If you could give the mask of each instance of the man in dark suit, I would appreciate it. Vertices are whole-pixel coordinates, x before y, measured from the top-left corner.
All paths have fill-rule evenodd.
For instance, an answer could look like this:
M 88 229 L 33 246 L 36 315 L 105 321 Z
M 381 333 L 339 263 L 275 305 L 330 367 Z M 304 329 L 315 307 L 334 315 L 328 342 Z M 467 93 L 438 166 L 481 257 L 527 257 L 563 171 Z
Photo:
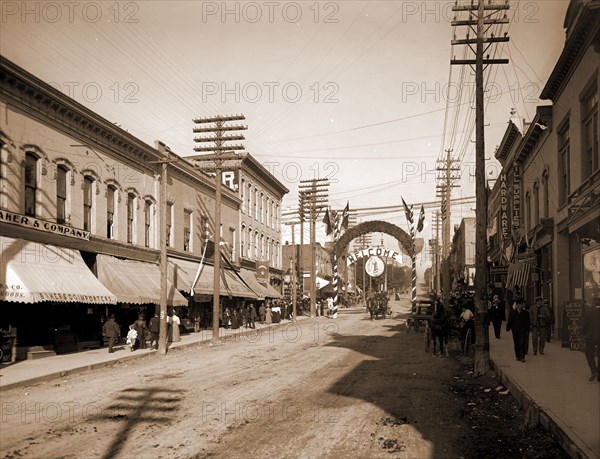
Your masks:
M 151 342 L 151 350 L 157 349 L 158 345 L 160 326 L 160 319 L 157 312 L 154 316 L 150 319 L 149 326 L 152 341 Z
M 113 347 L 115 341 L 120 339 L 121 335 L 120 329 L 119 325 L 115 322 L 115 318 L 114 314 L 111 314 L 106 322 L 104 323 L 102 331 L 103 335 L 108 338 L 108 344 L 109 348 L 107 352 L 112 353 L 114 352 Z

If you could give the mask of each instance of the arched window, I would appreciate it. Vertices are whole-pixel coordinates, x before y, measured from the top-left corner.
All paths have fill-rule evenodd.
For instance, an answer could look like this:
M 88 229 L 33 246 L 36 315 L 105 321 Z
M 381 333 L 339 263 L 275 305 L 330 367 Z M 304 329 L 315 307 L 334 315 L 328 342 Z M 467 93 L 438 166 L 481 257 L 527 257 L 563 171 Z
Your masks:
M 56 171 L 56 204 L 57 208 L 56 219 L 57 223 L 62 224 L 66 224 L 67 196 L 67 186 L 68 168 L 63 165 L 58 165 Z
M 92 231 L 92 221 L 93 215 L 92 211 L 93 207 L 93 192 L 94 178 L 90 176 L 84 176 L 83 187 L 83 229 L 87 231 Z
M 134 222 L 135 224 L 135 201 L 136 197 L 135 194 L 130 192 L 127 196 L 127 243 L 134 243 L 135 239 Z
M 107 226 L 106 237 L 113 240 L 114 236 L 115 211 L 116 187 L 113 185 L 108 185 L 106 194 L 107 198 Z
M 25 215 L 35 217 L 36 215 L 36 209 L 38 189 L 38 157 L 31 153 L 27 152 L 25 156 L 25 175 L 24 179 L 25 191 L 25 206 L 24 211 Z
M 153 227 L 152 222 L 153 218 L 153 202 L 147 198 L 144 202 L 144 241 L 145 247 L 149 248 L 152 246 L 153 232 Z

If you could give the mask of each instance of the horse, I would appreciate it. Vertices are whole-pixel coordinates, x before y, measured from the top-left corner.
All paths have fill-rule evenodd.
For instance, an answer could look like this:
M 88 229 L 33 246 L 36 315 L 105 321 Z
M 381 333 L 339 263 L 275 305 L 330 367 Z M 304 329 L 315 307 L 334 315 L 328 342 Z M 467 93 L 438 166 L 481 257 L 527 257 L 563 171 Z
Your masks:
M 436 355 L 436 342 L 439 342 L 440 348 L 440 353 L 444 355 L 444 345 L 447 344 L 448 339 L 449 325 L 448 316 L 442 303 L 439 300 L 435 305 L 435 309 L 430 322 L 430 330 L 433 343 L 433 354 Z M 446 345 L 446 355 L 448 350 Z

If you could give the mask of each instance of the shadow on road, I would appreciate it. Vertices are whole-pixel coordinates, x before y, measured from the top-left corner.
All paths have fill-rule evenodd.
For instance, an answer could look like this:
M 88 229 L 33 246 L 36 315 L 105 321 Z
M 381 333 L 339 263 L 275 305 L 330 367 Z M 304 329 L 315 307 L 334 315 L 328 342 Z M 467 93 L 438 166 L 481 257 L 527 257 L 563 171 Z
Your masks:
M 333 394 L 363 400 L 384 410 L 390 416 L 377 421 L 394 425 L 411 424 L 434 449 L 433 457 L 445 454 L 453 448 L 453 440 L 459 435 L 456 426 L 445 423 L 447 419 L 456 419 L 458 413 L 448 388 L 453 381 L 453 368 L 457 363 L 449 359 L 435 358 L 423 351 L 422 334 L 414 333 L 407 335 L 405 325 L 393 320 L 379 321 L 379 325 L 394 334 L 390 336 L 374 335 L 336 335 L 336 339 L 326 345 L 350 349 L 376 359 L 364 360 L 329 388 L 329 392 Z
M 182 398 L 181 391 L 160 387 L 150 387 L 142 389 L 129 388 L 122 391 L 117 397 L 113 404 L 108 406 L 104 412 L 97 418 L 114 421 L 125 421 L 105 453 L 103 459 L 113 458 L 119 454 L 124 447 L 129 435 L 136 426 L 141 423 L 167 424 L 171 423 L 175 417 Z

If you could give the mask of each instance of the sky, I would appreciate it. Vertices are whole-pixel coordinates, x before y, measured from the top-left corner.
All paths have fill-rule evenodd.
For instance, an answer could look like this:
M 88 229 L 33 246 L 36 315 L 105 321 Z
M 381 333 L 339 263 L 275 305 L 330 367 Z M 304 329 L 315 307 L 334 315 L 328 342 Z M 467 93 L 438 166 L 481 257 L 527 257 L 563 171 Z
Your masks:
M 467 28 L 451 26 L 453 2 L 419 1 L 311 1 L 219 2 L 185 1 L 75 2 L 0 1 L 0 54 L 149 144 L 160 139 L 181 157 L 194 154 L 193 118 L 238 114 L 245 115 L 245 147 L 291 191 L 283 200 L 284 221 L 297 207 L 299 181 L 315 178 L 328 178 L 330 207 L 341 210 L 348 201 L 351 209 L 401 205 L 401 197 L 418 209 L 421 203 L 436 201 L 436 163 L 449 148 L 461 169 L 460 187 L 453 189 L 453 198 L 474 196 L 474 75 L 469 67 L 450 65 L 450 58 L 472 58 L 472 52 L 450 44 L 452 37 L 465 38 Z M 536 106 L 549 103 L 537 99 L 564 45 L 563 19 L 569 2 L 565 0 L 512 1 L 506 14 L 511 23 L 489 29 L 498 36 L 507 32 L 510 42 L 490 48 L 490 57 L 509 58 L 509 64 L 490 66 L 486 71 L 486 174 L 493 180 L 500 169 L 492 154 L 500 142 L 514 107 L 516 118 L 531 120 Z M 403 210 L 385 213 L 360 210 L 358 222 L 382 218 L 408 230 Z M 474 203 L 452 207 L 452 222 L 474 215 Z M 384 246 L 397 250 L 397 243 L 386 236 L 373 236 L 374 243 L 385 238 Z M 431 210 L 427 209 L 428 228 L 420 235 L 427 240 L 432 237 Z M 285 226 L 282 241 L 291 239 L 290 230 Z M 322 227 L 317 238 L 325 240 Z

